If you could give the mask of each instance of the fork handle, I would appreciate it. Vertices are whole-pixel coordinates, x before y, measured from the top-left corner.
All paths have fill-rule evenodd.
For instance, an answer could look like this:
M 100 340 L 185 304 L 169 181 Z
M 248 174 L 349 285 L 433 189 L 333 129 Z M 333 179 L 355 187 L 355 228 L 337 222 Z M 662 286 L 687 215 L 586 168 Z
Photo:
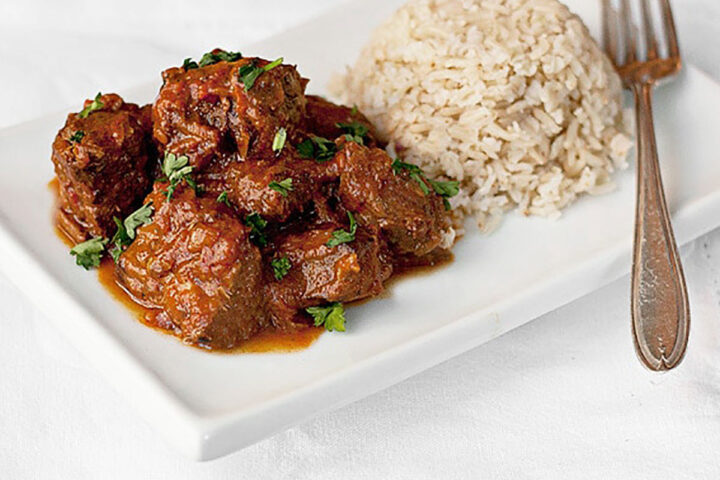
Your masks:
M 637 196 L 631 295 L 633 332 L 636 350 L 643 363 L 652 370 L 660 371 L 672 369 L 682 360 L 687 344 L 690 320 L 687 290 L 667 207 L 659 167 L 652 113 L 652 82 L 644 82 L 633 85 L 635 98 L 638 141 L 637 164 Z

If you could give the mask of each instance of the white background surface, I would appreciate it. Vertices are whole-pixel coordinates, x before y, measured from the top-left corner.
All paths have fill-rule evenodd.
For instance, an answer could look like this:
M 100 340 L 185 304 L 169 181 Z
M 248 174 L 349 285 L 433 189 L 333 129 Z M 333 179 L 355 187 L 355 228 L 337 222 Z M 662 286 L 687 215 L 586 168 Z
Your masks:
M 92 369 L 2 275 L 0 283 L 0 478 L 133 478 L 545 478 L 719 478 L 720 467 L 720 231 L 715 231 L 682 249 L 694 320 L 688 357 L 677 371 L 658 376 L 645 371 L 634 358 L 629 325 L 629 279 L 624 279 L 498 339 L 376 395 L 292 429 L 223 459 L 203 464 L 188 461 L 165 446 Z M 2 0 L 0 12 L 0 128 L 50 112 L 74 109 L 98 90 L 113 91 L 158 78 L 160 70 L 219 45 L 233 50 L 292 26 L 342 2 L 337 0 L 158 2 L 40 1 Z M 716 47 L 720 30 L 720 5 L 714 0 L 675 0 L 685 56 L 720 81 L 720 54 Z

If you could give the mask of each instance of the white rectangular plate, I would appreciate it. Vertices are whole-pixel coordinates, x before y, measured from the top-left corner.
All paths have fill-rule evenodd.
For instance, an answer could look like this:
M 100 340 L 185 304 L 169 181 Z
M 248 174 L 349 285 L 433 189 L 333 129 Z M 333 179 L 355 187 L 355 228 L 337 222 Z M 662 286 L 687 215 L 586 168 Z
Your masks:
M 430 274 L 408 278 L 394 284 L 387 295 L 348 310 L 348 332 L 325 334 L 306 351 L 276 354 L 214 355 L 184 346 L 175 339 L 143 326 L 99 285 L 95 274 L 76 267 L 67 247 L 56 237 L 51 221 L 53 199 L 46 185 L 53 175 L 50 159 L 50 144 L 65 117 L 63 113 L 0 131 L 0 263 L 4 271 L 34 300 L 80 350 L 171 444 L 195 459 L 209 459 L 224 455 L 315 415 L 366 396 L 480 344 L 603 285 L 629 271 L 634 205 L 634 172 L 618 174 L 618 190 L 610 195 L 579 200 L 557 222 L 511 215 L 496 233 L 486 237 L 473 230 L 456 245 L 454 263 Z M 656 109 L 663 174 L 679 242 L 684 242 L 720 225 L 720 135 L 711 131 L 720 121 L 720 87 L 689 67 L 678 80 L 657 92 Z M 289 32 L 242 50 L 246 55 L 284 56 L 287 62 L 297 63 L 302 74 L 311 79 L 310 90 L 321 93 L 331 73 L 352 62 L 374 26 L 394 9 L 399 1 L 372 0 L 350 4 Z M 596 32 L 597 3 L 578 0 L 569 3 Z M 160 80 L 140 90 L 122 93 L 130 101 L 141 103 L 153 100 Z

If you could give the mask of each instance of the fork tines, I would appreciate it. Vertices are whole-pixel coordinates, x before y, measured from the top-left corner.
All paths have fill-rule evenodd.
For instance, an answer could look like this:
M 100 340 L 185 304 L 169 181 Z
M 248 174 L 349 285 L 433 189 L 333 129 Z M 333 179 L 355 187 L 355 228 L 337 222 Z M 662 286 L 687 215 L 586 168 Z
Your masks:
M 650 82 L 675 73 L 681 68 L 681 62 L 675 25 L 669 0 L 635 0 L 635 10 L 633 10 L 630 0 L 602 0 L 603 46 L 608 56 L 627 85 L 634 83 Z M 653 18 L 658 18 L 662 20 L 654 23 Z M 639 17 L 639 23 L 633 20 Z

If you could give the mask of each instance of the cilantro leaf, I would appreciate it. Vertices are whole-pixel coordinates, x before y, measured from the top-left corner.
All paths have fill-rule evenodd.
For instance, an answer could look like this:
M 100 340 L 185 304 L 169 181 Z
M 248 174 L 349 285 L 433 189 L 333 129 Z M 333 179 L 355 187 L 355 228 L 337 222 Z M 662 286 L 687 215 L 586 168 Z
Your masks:
M 261 217 L 258 213 L 252 213 L 245 217 L 245 224 L 251 228 L 250 239 L 253 243 L 260 247 L 264 247 L 267 245 L 268 241 L 264 231 L 267 226 L 267 221 Z
M 298 152 L 301 158 L 311 159 L 315 159 L 316 161 L 323 162 L 331 160 L 337 152 L 337 147 L 334 142 L 325 138 L 316 136 L 312 136 L 312 137 L 301 142 L 297 147 Z
M 415 173 L 422 174 L 421 168 L 416 165 L 404 162 L 397 158 L 393 162 L 391 166 L 393 170 L 396 175 L 403 171 L 403 170 L 407 171 L 411 173 Z
M 309 307 L 304 310 L 313 317 L 315 326 L 324 326 L 327 331 L 345 331 L 345 321 L 343 305 L 339 302 L 334 302 L 324 306 Z
M 272 149 L 278 155 L 282 150 L 285 144 L 287 136 L 287 132 L 285 128 L 281 127 L 276 133 L 273 140 Z
M 102 101 L 100 101 L 101 94 L 102 93 L 98 92 L 93 101 L 87 106 L 78 114 L 79 118 L 88 118 L 89 114 L 97 110 L 101 109 L 104 105 Z
M 411 179 L 415 181 L 421 189 L 424 195 L 428 195 L 431 191 L 424 180 L 424 174 L 421 168 L 416 165 L 404 162 L 396 158 L 391 165 L 392 168 L 395 175 L 399 174 L 403 171 L 407 171 Z
M 186 58 L 183 62 L 182 68 L 187 72 L 189 70 L 198 68 L 198 63 L 194 61 L 190 58 Z
M 350 232 L 341 229 L 333 231 L 330 239 L 325 245 L 329 247 L 334 247 L 343 243 L 348 243 L 354 240 L 357 229 L 357 225 L 353 215 L 348 211 L 347 213 L 349 218 L 350 224 Z
M 77 130 L 70 136 L 69 141 L 72 142 L 79 143 L 85 135 L 85 132 L 81 130 Z
M 136 234 L 136 229 L 151 222 L 151 219 L 154 209 L 151 202 L 149 202 L 132 213 L 124 220 L 123 224 L 127 235 L 131 240 L 135 238 Z
M 269 63 L 262 67 L 258 67 L 256 64 L 256 60 L 254 58 L 251 62 L 240 67 L 238 71 L 238 80 L 243 83 L 246 92 L 250 90 L 259 76 L 263 73 L 271 70 L 279 65 L 283 62 L 283 56 Z
M 410 174 L 410 178 L 414 180 L 418 184 L 422 191 L 424 195 L 428 195 L 430 192 L 430 190 L 424 180 L 424 175 L 420 173 L 413 172 L 411 173 Z
M 428 180 L 432 187 L 435 192 L 439 195 L 445 198 L 453 197 L 459 193 L 459 181 L 446 181 Z
M 344 137 L 345 137 L 347 141 L 353 141 L 361 145 L 364 145 L 364 139 L 368 132 L 368 128 L 360 122 L 354 121 L 351 123 L 343 123 L 339 122 L 335 125 L 345 133 Z
M 420 168 L 416 165 L 404 162 L 396 158 L 393 162 L 391 166 L 396 175 L 403 171 L 409 172 L 410 178 L 417 182 L 424 194 L 427 195 L 431 192 L 427 184 L 428 182 L 435 193 L 442 197 L 446 210 L 450 210 L 450 205 L 447 199 L 458 194 L 459 190 L 459 181 L 441 181 L 428 179 Z
M 271 181 L 268 186 L 270 188 L 278 192 L 284 197 L 288 196 L 289 192 L 293 190 L 293 178 L 286 178 L 279 182 L 275 181 Z
M 281 280 L 290 271 L 291 267 L 291 263 L 287 257 L 282 257 L 271 260 L 271 264 L 273 271 L 274 276 L 277 280 Z
M 109 252 L 116 264 L 122 253 L 133 241 L 136 236 L 136 231 L 139 227 L 147 224 L 151 222 L 151 217 L 154 209 L 151 202 L 144 205 L 132 213 L 123 221 L 114 216 L 113 219 L 117 227 L 117 229 L 111 240 L 113 247 Z
M 88 270 L 91 268 L 99 266 L 102 255 L 108 242 L 108 238 L 96 237 L 76 245 L 70 250 L 70 254 L 76 257 L 76 264 Z
M 162 165 L 162 170 L 169 185 L 168 189 L 164 192 L 169 202 L 177 187 L 184 181 L 197 192 L 197 186 L 194 180 L 190 175 L 193 170 L 192 166 L 188 165 L 189 161 L 188 157 L 184 155 L 176 156 L 175 154 L 166 152 Z
M 203 67 L 217 63 L 220 61 L 226 61 L 230 62 L 238 60 L 242 58 L 242 54 L 239 52 L 228 52 L 221 49 L 216 49 L 212 51 L 205 53 L 201 58 L 199 62 L 199 67 Z
M 226 206 L 231 207 L 231 205 L 228 199 L 228 195 L 226 191 L 223 191 L 217 196 L 216 201 L 219 203 L 224 203 Z

